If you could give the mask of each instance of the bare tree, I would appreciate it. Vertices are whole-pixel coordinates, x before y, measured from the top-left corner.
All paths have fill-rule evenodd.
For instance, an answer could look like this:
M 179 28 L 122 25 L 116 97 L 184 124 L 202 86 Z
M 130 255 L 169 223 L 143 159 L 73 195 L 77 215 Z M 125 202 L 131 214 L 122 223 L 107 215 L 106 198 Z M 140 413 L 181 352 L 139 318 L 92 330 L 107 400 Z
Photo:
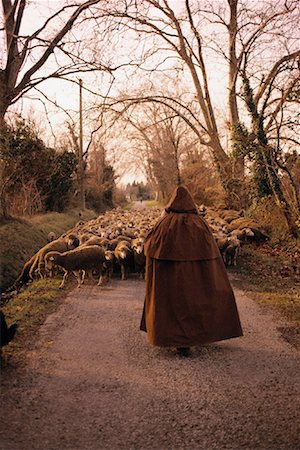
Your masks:
M 163 201 L 166 200 L 176 185 L 180 183 L 181 179 L 181 155 L 182 151 L 181 140 L 182 136 L 179 130 L 179 126 L 178 117 L 169 114 L 160 104 L 149 104 L 145 105 L 138 105 L 138 107 L 130 108 L 125 118 L 123 115 L 123 122 L 128 123 L 127 131 L 130 136 L 130 151 L 134 156 L 134 160 L 139 162 L 142 167 L 146 177 L 153 190 L 157 192 L 156 198 Z
M 253 52 L 258 66 L 260 50 L 274 41 L 274 27 L 278 27 L 276 37 L 285 35 L 286 28 L 297 24 L 297 10 L 298 6 L 296 1 L 279 1 L 275 3 L 265 1 L 255 7 L 252 2 L 248 3 L 241 0 L 228 0 L 227 5 L 213 2 L 204 7 L 197 2 L 186 0 L 177 4 L 164 0 L 145 0 L 138 2 L 127 0 L 113 7 L 108 13 L 140 36 L 154 36 L 156 47 L 151 53 L 147 48 L 144 59 L 149 54 L 152 59 L 159 57 L 159 52 L 164 54 L 160 64 L 162 69 L 167 58 L 175 57 L 179 63 L 189 75 L 193 83 L 194 93 L 199 109 L 198 119 L 201 124 L 202 138 L 213 155 L 214 163 L 224 187 L 227 192 L 231 205 L 240 207 L 243 202 L 242 198 L 244 186 L 244 157 L 231 152 L 222 139 L 210 82 L 209 61 L 214 50 L 216 56 L 222 56 L 226 60 L 229 74 L 228 85 L 228 125 L 232 131 L 240 122 L 240 115 L 246 113 L 239 101 L 240 74 L 245 56 Z M 284 61 L 295 61 L 299 56 L 299 49 L 292 50 L 294 42 L 290 33 L 283 46 L 283 41 L 278 53 L 278 60 L 266 65 L 262 57 L 260 69 L 264 68 L 256 99 L 261 102 L 269 84 L 273 80 L 278 66 Z M 228 45 L 224 47 L 224 42 L 218 44 L 217 39 L 209 36 L 208 23 L 221 35 L 222 26 L 228 37 Z M 163 101 L 171 103 L 170 99 L 159 100 L 156 96 L 155 101 Z M 141 64 L 149 73 L 149 66 Z M 269 49 L 264 49 L 265 55 Z M 270 45 L 270 52 L 274 52 Z M 254 78 L 258 73 L 253 73 Z M 155 68 L 159 66 L 157 61 Z
M 16 102 L 30 90 L 49 78 L 58 78 L 82 71 L 111 70 L 100 63 L 92 60 L 85 59 L 79 45 L 79 40 L 69 33 L 80 18 L 85 23 L 94 16 L 90 10 L 93 6 L 101 2 L 101 0 L 76 1 L 72 3 L 67 3 L 45 20 L 43 24 L 30 35 L 22 35 L 22 24 L 26 8 L 29 2 L 25 0 L 2 0 L 3 27 L 1 31 L 4 33 L 5 50 L 0 73 L 0 120 L 2 122 L 9 106 Z M 56 63 L 51 69 L 51 65 L 45 70 L 46 64 L 51 56 L 56 58 Z
M 122 140 L 126 140 L 126 147 L 128 144 L 127 159 L 129 154 L 134 164 L 141 167 L 146 179 L 153 190 L 157 192 L 157 198 L 166 199 L 171 193 L 175 186 L 186 180 L 182 177 L 182 171 L 184 167 L 184 161 L 188 160 L 188 155 L 192 153 L 195 155 L 199 146 L 199 140 L 195 138 L 192 130 L 176 111 L 172 111 L 171 109 L 160 103 L 151 102 L 143 103 L 139 102 L 135 103 L 132 102 L 126 105 L 126 113 L 123 109 L 115 111 L 115 115 L 123 125 L 118 124 L 122 131 Z

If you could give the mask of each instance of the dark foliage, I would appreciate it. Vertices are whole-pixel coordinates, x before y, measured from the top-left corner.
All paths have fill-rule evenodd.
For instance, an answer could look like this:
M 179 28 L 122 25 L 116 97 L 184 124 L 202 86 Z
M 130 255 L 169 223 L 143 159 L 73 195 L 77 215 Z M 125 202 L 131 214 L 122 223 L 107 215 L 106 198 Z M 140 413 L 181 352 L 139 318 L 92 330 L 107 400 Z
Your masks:
M 86 204 L 88 208 L 92 209 L 97 212 L 101 212 L 109 208 L 114 207 L 114 203 L 113 199 L 116 186 L 115 185 L 115 175 L 113 166 L 104 164 L 102 176 L 100 180 L 93 178 L 89 183 L 86 190 Z
M 21 119 L 16 122 L 15 126 L 6 126 L 1 130 L 0 143 L 0 155 L 2 163 L 2 187 L 1 192 L 2 216 L 30 214 L 48 210 L 60 211 L 65 207 L 72 185 L 72 175 L 75 169 L 76 163 L 75 155 L 66 151 L 59 154 L 53 149 L 47 147 L 28 124 Z
M 65 151 L 60 154 L 56 154 L 53 163 L 53 170 L 49 180 L 49 193 L 46 202 L 46 210 L 62 212 L 65 208 L 69 198 L 69 194 L 72 188 L 73 183 L 71 178 L 76 168 L 77 162 L 76 156 L 72 153 Z

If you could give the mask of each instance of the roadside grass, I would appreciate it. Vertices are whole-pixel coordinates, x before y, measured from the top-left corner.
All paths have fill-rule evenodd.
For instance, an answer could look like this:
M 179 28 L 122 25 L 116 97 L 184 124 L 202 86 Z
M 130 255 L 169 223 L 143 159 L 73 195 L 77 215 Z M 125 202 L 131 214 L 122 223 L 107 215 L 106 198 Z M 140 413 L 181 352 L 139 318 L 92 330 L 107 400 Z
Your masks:
M 159 202 L 155 200 L 144 200 L 143 202 L 146 207 L 151 208 L 158 208 L 162 207 L 162 204 Z M 123 208 L 126 210 L 130 210 L 132 209 L 135 202 L 130 202 Z
M 27 351 L 33 349 L 36 341 L 37 332 L 39 328 L 44 322 L 49 314 L 53 313 L 63 301 L 70 290 L 74 287 L 74 283 L 69 282 L 64 290 L 60 289 L 61 278 L 47 278 L 35 281 L 30 284 L 21 292 L 2 305 L 1 308 L 5 315 L 6 320 L 9 325 L 16 322 L 18 326 L 16 334 L 12 342 L 3 349 L 3 355 L 6 362 L 21 363 L 24 358 Z
M 162 205 L 159 201 L 155 200 L 146 200 L 145 203 L 147 207 L 152 208 L 157 208 L 162 207 Z
M 131 203 L 127 203 L 123 208 L 125 210 L 131 210 L 133 206 L 134 202 L 129 202 Z
M 52 213 L 35 216 L 31 218 L 21 219 L 13 219 L 0 223 L 0 290 L 3 292 L 12 285 L 20 273 L 25 262 L 29 260 L 31 256 L 47 243 L 47 236 L 50 231 L 54 231 L 58 237 L 59 236 L 73 227 L 79 220 L 89 220 L 97 216 L 92 210 L 83 211 L 79 217 L 79 210 L 75 210 L 65 213 Z
M 237 267 L 228 269 L 228 270 L 234 277 L 233 283 L 243 290 L 248 291 L 250 296 L 258 302 L 263 308 L 267 308 L 272 311 L 275 315 L 279 315 L 290 323 L 284 329 L 280 330 L 285 338 L 300 349 L 300 274 L 299 267 L 293 267 L 293 261 L 291 255 L 264 244 L 265 245 L 245 245 L 241 250 L 238 261 Z
M 97 215 L 94 211 L 90 210 L 78 211 L 80 210 L 73 210 L 65 213 L 61 213 L 53 212 L 34 216 L 30 219 L 30 223 L 36 227 L 42 232 L 47 235 L 50 231 L 54 231 L 58 235 L 62 233 L 62 229 L 65 231 L 71 228 L 80 220 L 89 220 L 96 217 Z

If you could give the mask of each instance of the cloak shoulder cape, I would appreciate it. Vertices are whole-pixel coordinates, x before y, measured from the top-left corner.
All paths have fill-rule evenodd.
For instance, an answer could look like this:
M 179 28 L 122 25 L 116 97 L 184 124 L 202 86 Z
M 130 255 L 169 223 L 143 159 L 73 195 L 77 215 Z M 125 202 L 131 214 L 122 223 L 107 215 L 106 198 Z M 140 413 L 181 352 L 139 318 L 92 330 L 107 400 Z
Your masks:
M 188 190 L 181 186 L 176 189 L 165 210 L 167 214 L 157 222 L 147 236 L 144 246 L 146 256 L 157 259 L 164 260 L 186 261 L 214 259 L 220 257 L 219 250 L 211 232 L 206 222 L 198 215 L 197 208 Z

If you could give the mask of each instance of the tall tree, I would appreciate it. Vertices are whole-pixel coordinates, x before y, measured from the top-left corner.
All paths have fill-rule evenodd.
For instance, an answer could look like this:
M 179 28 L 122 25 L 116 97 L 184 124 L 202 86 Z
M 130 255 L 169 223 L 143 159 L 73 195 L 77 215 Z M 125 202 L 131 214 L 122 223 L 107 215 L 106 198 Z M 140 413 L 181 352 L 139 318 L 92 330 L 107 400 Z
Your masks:
M 248 155 L 252 156 L 254 163 L 254 178 L 258 197 L 261 198 L 270 195 L 274 197 L 278 204 L 282 209 L 286 219 L 291 234 L 297 238 L 299 234 L 299 230 L 296 224 L 296 218 L 293 213 L 291 206 L 284 192 L 278 169 L 286 167 L 278 161 L 275 147 L 269 146 L 266 129 L 264 122 L 266 118 L 266 105 L 271 95 L 272 89 L 268 89 L 269 93 L 261 110 L 258 110 L 258 104 L 254 99 L 253 91 L 250 85 L 249 80 L 244 70 L 243 76 L 244 86 L 244 98 L 251 117 L 251 133 L 245 133 L 246 140 L 249 141 L 247 146 L 248 150 Z M 241 146 L 245 147 L 245 141 Z

